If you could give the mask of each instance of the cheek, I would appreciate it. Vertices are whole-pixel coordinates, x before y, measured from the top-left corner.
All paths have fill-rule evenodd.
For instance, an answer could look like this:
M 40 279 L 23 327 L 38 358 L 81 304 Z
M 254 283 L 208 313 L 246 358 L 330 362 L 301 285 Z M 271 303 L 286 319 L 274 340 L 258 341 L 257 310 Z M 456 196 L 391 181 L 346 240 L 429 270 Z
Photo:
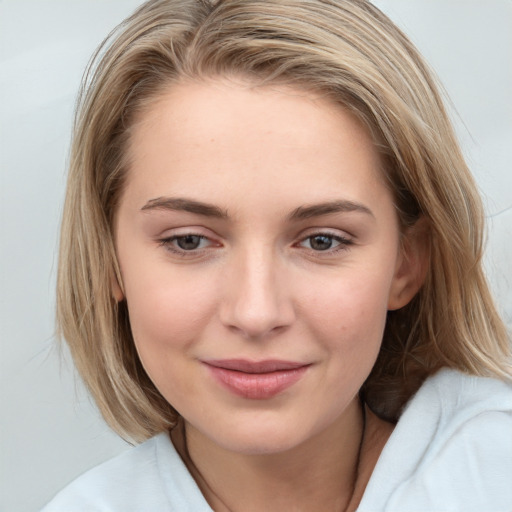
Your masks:
M 163 273 L 150 271 L 136 274 L 135 278 L 126 284 L 126 295 L 132 332 L 139 355 L 146 369 L 151 373 L 151 367 L 157 365 L 162 366 L 173 361 L 177 352 L 187 352 L 198 339 L 215 310 L 215 298 L 214 287 L 206 281 L 198 282 L 183 278 L 185 273 L 175 272 Z
M 137 352 L 147 374 L 164 397 L 179 411 L 194 397 L 198 395 L 198 384 L 192 377 L 193 373 L 194 349 L 197 343 L 204 335 L 205 330 L 215 309 L 213 288 L 199 282 L 191 283 L 190 279 L 186 280 L 178 273 L 164 277 L 161 272 L 154 276 L 137 274 L 137 279 L 126 285 L 126 294 L 131 327 Z
M 375 357 L 381 345 L 387 314 L 387 305 L 390 283 L 389 276 L 367 272 L 358 273 L 348 271 L 345 275 L 338 278 L 326 280 L 318 286 L 302 295 L 304 299 L 301 306 L 302 313 L 308 320 L 309 327 L 314 330 L 314 336 L 325 345 L 325 349 L 342 357 L 347 364 L 361 362 L 366 358 L 371 359 Z
M 360 390 L 375 364 L 381 345 L 387 313 L 387 293 L 389 281 L 371 277 L 367 272 L 364 280 L 355 277 L 356 272 L 350 272 L 342 279 L 333 279 L 325 280 L 322 286 L 315 287 L 315 292 L 303 293 L 302 314 L 310 340 L 314 338 L 316 346 L 321 350 L 321 358 L 324 374 L 315 391 L 317 395 L 312 395 L 308 409 L 312 416 L 316 415 L 328 422 L 338 417 Z M 318 399 L 318 395 L 324 397 L 323 401 Z M 325 406 L 328 411 L 326 415 Z

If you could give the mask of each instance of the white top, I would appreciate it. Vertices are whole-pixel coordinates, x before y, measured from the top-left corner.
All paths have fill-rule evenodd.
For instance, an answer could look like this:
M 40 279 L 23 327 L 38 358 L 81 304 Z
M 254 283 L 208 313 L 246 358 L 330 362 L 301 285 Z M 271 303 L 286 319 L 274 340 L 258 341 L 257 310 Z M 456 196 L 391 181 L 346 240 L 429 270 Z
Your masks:
M 444 369 L 426 381 L 409 403 L 382 452 L 357 512 L 512 512 L 512 386 L 496 380 L 467 376 L 453 370 Z M 41 512 L 140 512 L 145 511 L 208 512 L 212 511 L 176 451 L 167 434 L 161 434 L 87 472 L 61 491 Z

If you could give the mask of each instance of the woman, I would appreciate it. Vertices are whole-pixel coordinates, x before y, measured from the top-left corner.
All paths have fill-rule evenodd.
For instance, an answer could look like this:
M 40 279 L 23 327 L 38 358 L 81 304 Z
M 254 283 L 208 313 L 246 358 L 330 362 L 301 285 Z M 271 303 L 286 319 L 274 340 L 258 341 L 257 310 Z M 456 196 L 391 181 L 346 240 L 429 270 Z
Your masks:
M 62 234 L 58 290 L 58 322 L 78 368 L 108 423 L 125 438 L 144 444 L 76 480 L 46 510 L 162 510 L 505 510 L 512 501 L 509 483 L 512 471 L 510 348 L 505 329 L 494 308 L 481 268 L 483 217 L 479 199 L 430 74 L 410 42 L 383 14 L 366 1 L 149 1 L 121 26 L 86 80 L 77 116 Z

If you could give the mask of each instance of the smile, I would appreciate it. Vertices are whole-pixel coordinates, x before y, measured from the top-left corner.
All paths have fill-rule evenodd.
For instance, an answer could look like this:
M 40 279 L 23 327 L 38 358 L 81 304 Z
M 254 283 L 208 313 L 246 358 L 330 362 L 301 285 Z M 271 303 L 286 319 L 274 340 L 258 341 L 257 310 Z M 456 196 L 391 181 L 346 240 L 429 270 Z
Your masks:
M 212 360 L 203 362 L 214 378 L 225 388 L 234 394 L 248 399 L 259 400 L 272 398 L 290 387 L 302 378 L 311 364 L 274 360 L 256 362 L 234 359 L 232 360 Z

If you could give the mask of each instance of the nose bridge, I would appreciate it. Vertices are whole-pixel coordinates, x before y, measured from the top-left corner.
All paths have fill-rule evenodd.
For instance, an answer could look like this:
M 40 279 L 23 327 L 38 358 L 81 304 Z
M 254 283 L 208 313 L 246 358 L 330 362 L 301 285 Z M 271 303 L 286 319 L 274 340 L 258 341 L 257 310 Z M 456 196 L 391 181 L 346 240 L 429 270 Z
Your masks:
M 285 273 L 281 267 L 279 256 L 271 245 L 252 244 L 247 246 L 234 254 L 226 276 L 226 292 L 222 319 L 225 325 L 237 330 L 247 338 L 258 338 L 291 324 L 294 315 L 292 305 L 288 292 Z

